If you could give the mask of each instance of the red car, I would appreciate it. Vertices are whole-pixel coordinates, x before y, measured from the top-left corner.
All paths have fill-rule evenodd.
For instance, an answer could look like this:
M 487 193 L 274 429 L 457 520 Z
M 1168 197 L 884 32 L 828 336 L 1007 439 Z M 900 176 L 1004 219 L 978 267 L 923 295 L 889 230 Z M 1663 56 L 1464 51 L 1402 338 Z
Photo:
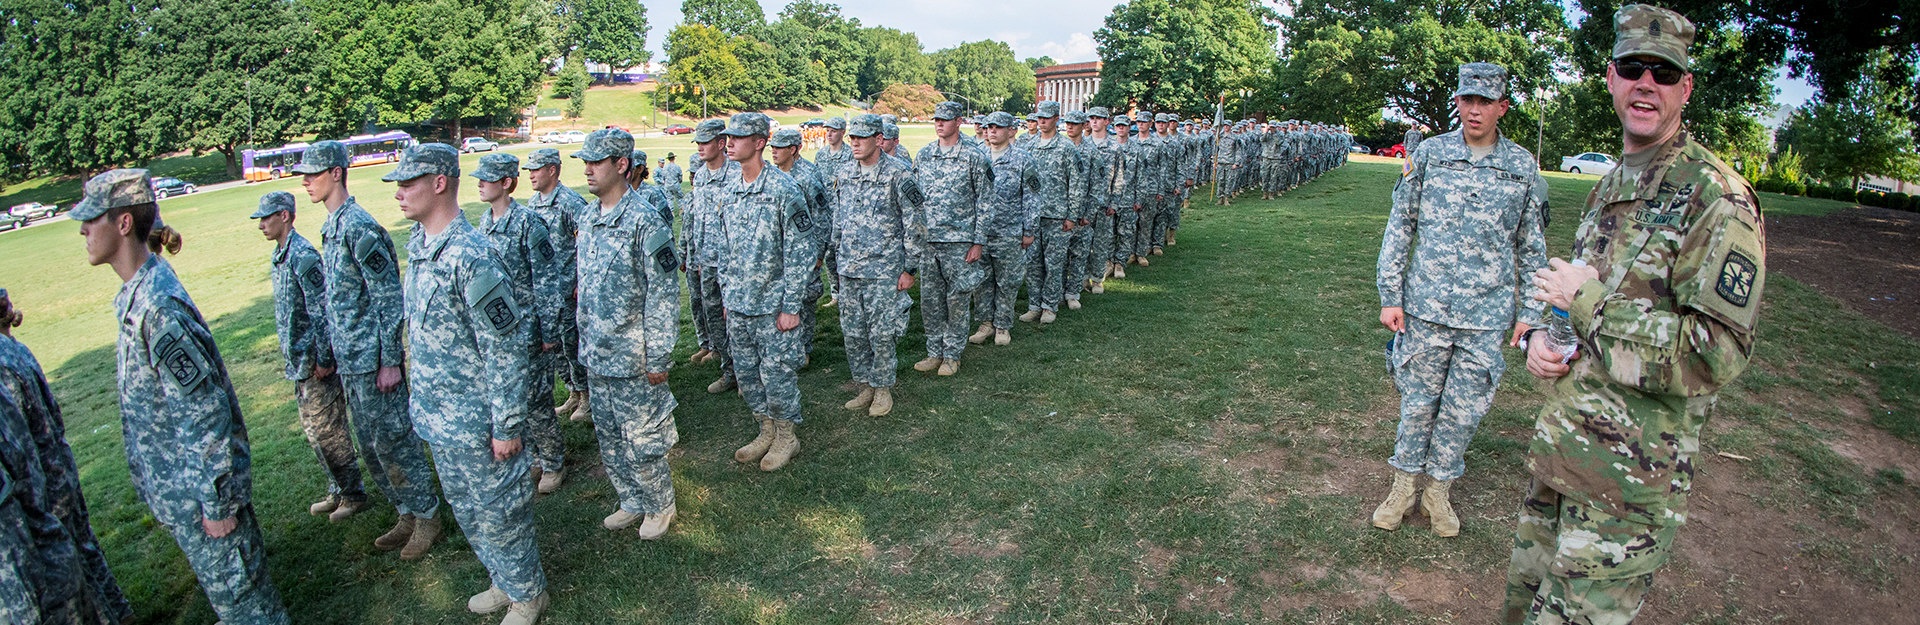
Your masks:
M 1405 158 L 1407 155 L 1404 143 L 1383 149 L 1376 153 L 1379 156 L 1398 158 Z
M 693 132 L 693 129 L 685 125 L 675 124 L 667 127 L 662 130 L 662 133 L 666 135 L 676 135 L 689 134 Z

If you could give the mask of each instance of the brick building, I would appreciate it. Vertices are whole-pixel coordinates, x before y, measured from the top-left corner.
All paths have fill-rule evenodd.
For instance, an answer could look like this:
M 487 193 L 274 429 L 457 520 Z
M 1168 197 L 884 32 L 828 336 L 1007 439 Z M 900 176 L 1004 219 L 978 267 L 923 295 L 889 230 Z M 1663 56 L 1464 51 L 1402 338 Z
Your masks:
M 1101 62 L 1095 61 L 1043 67 L 1035 70 L 1036 86 L 1036 102 L 1050 100 L 1061 103 L 1063 111 L 1085 110 L 1099 88 Z

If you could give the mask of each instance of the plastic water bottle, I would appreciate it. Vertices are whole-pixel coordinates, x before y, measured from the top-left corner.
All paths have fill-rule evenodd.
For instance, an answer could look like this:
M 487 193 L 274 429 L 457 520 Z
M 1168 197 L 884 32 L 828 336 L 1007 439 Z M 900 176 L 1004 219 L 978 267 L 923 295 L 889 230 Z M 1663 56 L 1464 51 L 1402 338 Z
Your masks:
M 1568 311 L 1553 306 L 1548 317 L 1547 348 L 1561 355 L 1560 363 L 1570 362 L 1579 351 L 1579 342 L 1578 337 L 1571 325 Z M 1576 259 L 1571 263 L 1576 266 L 1586 266 L 1584 259 Z

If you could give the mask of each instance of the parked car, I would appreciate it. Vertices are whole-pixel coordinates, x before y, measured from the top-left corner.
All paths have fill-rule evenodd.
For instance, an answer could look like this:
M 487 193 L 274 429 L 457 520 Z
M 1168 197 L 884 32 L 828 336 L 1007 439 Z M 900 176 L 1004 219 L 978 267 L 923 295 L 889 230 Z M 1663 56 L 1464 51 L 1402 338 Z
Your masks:
M 1407 151 L 1404 142 L 1390 147 L 1383 149 L 1376 153 L 1379 156 L 1397 158 L 1403 158 L 1407 157 Z
M 37 202 L 29 202 L 22 204 L 16 205 L 8 209 L 6 214 L 10 216 L 23 217 L 30 221 L 54 217 L 66 210 L 61 208 L 56 204 L 50 205 Z
M 665 135 L 676 135 L 689 134 L 693 132 L 692 128 L 682 124 L 675 124 L 664 128 L 661 132 Z
M 574 130 L 563 133 L 564 140 L 563 143 L 583 143 L 588 135 L 583 131 Z
M 556 131 L 550 131 L 538 137 L 538 142 L 543 143 L 566 143 L 564 132 Z
M 17 229 L 29 225 L 32 221 L 45 215 L 44 206 L 37 202 L 30 202 L 11 207 L 0 213 L 0 231 Z
M 459 150 L 463 153 L 470 153 L 482 151 L 492 151 L 498 148 L 498 143 L 489 140 L 481 137 L 468 137 L 462 143 Z
M 154 178 L 152 183 L 157 199 L 163 199 L 180 195 L 195 193 L 198 189 L 192 184 L 177 178 L 170 177 Z
M 1350 145 L 1348 149 L 1350 153 L 1363 154 L 1368 154 L 1372 151 L 1367 146 L 1355 144 L 1356 145 Z
M 1589 152 L 1574 156 L 1562 158 L 1561 171 L 1579 174 L 1607 175 L 1617 166 L 1617 160 L 1606 154 Z

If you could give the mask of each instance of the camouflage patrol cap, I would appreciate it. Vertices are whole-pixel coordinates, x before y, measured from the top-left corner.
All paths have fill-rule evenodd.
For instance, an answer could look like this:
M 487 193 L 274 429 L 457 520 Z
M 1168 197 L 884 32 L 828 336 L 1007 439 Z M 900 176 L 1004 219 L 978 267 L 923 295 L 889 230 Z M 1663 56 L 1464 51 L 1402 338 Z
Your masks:
M 635 148 L 630 153 L 630 161 L 637 165 L 643 165 L 648 161 L 648 156 L 645 151 Z
M 995 126 L 1004 128 L 1013 127 L 1017 123 L 1014 117 L 1009 113 L 1002 111 L 997 111 L 985 117 L 983 124 L 990 126 Z
M 897 140 L 899 135 L 899 127 L 893 123 L 883 123 L 882 128 L 882 138 L 890 140 Z
M 1112 116 L 1110 111 L 1107 107 L 1095 106 L 1087 109 L 1086 113 L 1089 118 L 1111 118 Z
M 351 166 L 346 145 L 338 141 L 327 140 L 314 143 L 306 148 L 302 154 L 302 162 L 289 170 L 300 175 L 320 173 L 332 168 Z
M 1037 122 L 1039 118 L 1036 114 L 1030 113 L 1024 116 L 1024 122 Z
M 737 113 L 731 117 L 726 127 L 720 134 L 740 137 L 765 136 L 769 135 L 769 127 L 768 118 L 761 113 Z
M 1040 101 L 1036 106 L 1033 116 L 1037 119 L 1054 118 L 1060 116 L 1060 104 L 1055 101 L 1047 100 L 1045 101 Z
M 883 123 L 890 124 L 897 124 L 899 118 L 897 115 L 889 114 L 882 114 L 880 117 Z
M 70 211 L 70 218 L 76 221 L 91 221 L 111 209 L 155 202 L 156 198 L 147 169 L 115 169 L 96 175 L 88 180 L 83 187 L 83 199 Z
M 777 148 L 799 146 L 802 142 L 802 135 L 798 130 L 787 128 L 783 128 L 773 132 L 768 145 Z
M 950 120 L 958 118 L 964 113 L 964 106 L 958 102 L 948 101 L 944 101 L 936 104 L 932 115 L 933 119 L 940 120 Z
M 483 181 L 496 182 L 505 178 L 517 178 L 519 174 L 519 159 L 511 154 L 492 153 L 480 157 L 477 168 L 469 175 Z
M 697 143 L 708 143 L 719 137 L 727 127 L 726 121 L 718 119 L 708 119 L 697 124 L 692 135 L 692 142 Z
M 410 180 L 427 175 L 442 175 L 456 178 L 460 175 L 459 154 L 452 146 L 442 143 L 425 143 L 406 148 L 400 155 L 399 163 L 393 171 L 382 177 L 382 181 L 395 182 Z
M 1128 115 L 1122 114 L 1113 117 L 1111 123 L 1112 126 L 1119 127 L 1130 127 L 1132 122 Z
M 1493 100 L 1501 100 L 1506 94 L 1508 72 L 1502 67 L 1493 63 L 1476 62 L 1459 65 L 1457 88 L 1452 96 L 1477 95 Z
M 249 219 L 257 219 L 264 218 L 283 211 L 291 212 L 296 211 L 296 201 L 293 195 L 285 191 L 276 191 L 263 195 L 255 212 L 250 215 Z
M 848 128 L 848 123 L 846 119 L 842 117 L 833 117 L 825 120 L 824 125 L 825 127 L 830 129 L 845 130 Z
M 847 131 L 850 136 L 857 137 L 867 137 L 881 134 L 883 122 L 878 115 L 870 114 L 863 114 L 855 117 L 849 122 Z
M 534 170 L 561 163 L 559 151 L 554 148 L 540 148 L 529 154 L 523 165 L 523 169 Z
M 1169 113 L 1157 113 L 1154 117 L 1154 122 L 1172 122 L 1178 119 L 1176 115 Z
M 1643 4 L 1629 4 L 1618 9 L 1614 15 L 1616 42 L 1613 49 L 1613 59 L 1644 55 L 1657 57 L 1672 63 L 1684 71 L 1690 71 L 1690 60 L 1687 50 L 1696 35 L 1695 26 L 1684 16 L 1671 10 Z
M 1083 111 L 1069 111 L 1062 114 L 1062 122 L 1072 124 L 1085 124 L 1088 120 L 1087 114 Z
M 632 150 L 634 141 L 632 136 L 624 130 L 616 128 L 607 128 L 594 131 L 587 136 L 580 150 L 574 152 L 569 156 L 589 162 L 595 162 L 610 158 L 628 156 Z

